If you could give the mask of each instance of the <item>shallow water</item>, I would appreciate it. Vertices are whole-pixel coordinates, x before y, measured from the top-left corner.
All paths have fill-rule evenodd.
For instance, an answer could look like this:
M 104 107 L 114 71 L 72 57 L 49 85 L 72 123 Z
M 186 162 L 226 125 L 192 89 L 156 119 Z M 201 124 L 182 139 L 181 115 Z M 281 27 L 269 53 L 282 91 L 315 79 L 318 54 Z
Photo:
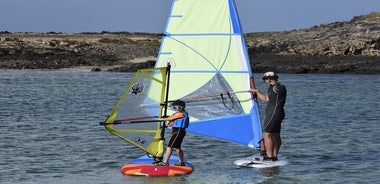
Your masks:
M 282 74 L 279 79 L 288 87 L 288 97 L 286 107 L 286 119 L 283 124 L 282 145 L 280 159 L 288 161 L 287 165 L 278 168 L 266 169 L 238 168 L 232 164 L 235 160 L 256 154 L 249 148 L 231 143 L 212 140 L 196 135 L 188 134 L 183 144 L 186 159 L 195 166 L 195 170 L 191 175 L 176 177 L 160 177 L 156 178 L 123 176 L 120 172 L 120 167 L 127 162 L 144 154 L 106 131 L 98 122 L 104 120 L 128 83 L 131 74 L 81 71 L 4 71 L 0 72 L 0 183 L 151 183 L 364 183 L 377 182 L 380 171 L 380 143 L 377 139 L 380 134 L 379 122 L 380 75 L 302 75 Z M 260 73 L 256 80 L 259 89 L 265 92 L 266 88 L 260 79 Z M 265 104 L 259 103 L 263 110 Z

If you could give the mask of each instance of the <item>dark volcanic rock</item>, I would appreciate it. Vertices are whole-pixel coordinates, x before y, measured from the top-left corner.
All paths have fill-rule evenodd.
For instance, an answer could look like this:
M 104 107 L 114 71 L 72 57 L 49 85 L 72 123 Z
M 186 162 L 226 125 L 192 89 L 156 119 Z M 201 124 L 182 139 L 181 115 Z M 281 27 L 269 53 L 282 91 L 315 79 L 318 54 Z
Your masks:
M 350 74 L 380 74 L 379 57 L 371 56 L 332 56 L 311 56 L 313 57 L 305 56 L 294 56 L 272 55 L 267 55 L 261 54 L 256 56 L 252 65 L 253 71 L 257 73 L 262 73 L 268 71 L 274 71 L 284 73 L 309 73 Z
M 154 60 L 147 60 L 149 61 L 138 63 L 128 63 L 122 66 L 115 67 L 111 69 L 108 70 L 111 71 L 122 72 L 125 71 L 137 71 L 138 69 L 145 68 L 149 68 L 154 67 L 156 61 Z

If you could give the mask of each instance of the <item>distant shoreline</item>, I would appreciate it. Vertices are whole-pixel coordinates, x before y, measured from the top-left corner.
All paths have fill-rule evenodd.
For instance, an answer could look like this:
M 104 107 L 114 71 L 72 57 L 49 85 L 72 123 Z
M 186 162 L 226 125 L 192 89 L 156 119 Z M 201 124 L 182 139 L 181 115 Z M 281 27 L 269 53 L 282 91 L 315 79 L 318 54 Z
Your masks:
M 350 21 L 331 23 L 304 29 L 280 32 L 261 32 L 244 34 L 247 52 L 253 72 L 264 72 L 270 70 L 281 73 L 319 73 L 324 74 L 328 73 L 341 74 L 380 74 L 380 12 L 373 12 L 367 15 L 357 16 Z M 162 34 L 118 32 L 84 33 L 69 34 L 52 32 L 46 33 L 14 33 L 3 31 L 0 35 L 0 69 L 28 69 L 59 70 L 67 68 L 89 68 L 93 71 L 135 72 L 137 69 L 153 67 L 161 44 Z

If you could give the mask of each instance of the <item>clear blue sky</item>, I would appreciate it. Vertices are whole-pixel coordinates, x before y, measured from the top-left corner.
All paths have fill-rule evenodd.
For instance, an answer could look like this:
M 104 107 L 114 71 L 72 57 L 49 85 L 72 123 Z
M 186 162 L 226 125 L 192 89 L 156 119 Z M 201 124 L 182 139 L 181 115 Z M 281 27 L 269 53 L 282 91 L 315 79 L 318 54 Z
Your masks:
M 50 31 L 67 33 L 113 31 L 163 33 L 169 12 L 170 6 L 172 0 L 0 0 L 0 31 L 21 32 L 50 32 Z M 349 21 L 354 16 L 367 14 L 371 12 L 380 12 L 380 0 L 236 0 L 237 7 L 244 32 L 275 31 L 282 31 L 296 29 L 307 28 L 317 25 L 341 21 Z

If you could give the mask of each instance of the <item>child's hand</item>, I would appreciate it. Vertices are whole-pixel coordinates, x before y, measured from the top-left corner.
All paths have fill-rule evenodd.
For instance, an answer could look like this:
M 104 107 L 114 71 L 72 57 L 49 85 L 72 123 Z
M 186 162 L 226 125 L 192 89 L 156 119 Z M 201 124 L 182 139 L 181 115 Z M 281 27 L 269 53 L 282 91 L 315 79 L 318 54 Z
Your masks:
M 173 121 L 165 121 L 165 125 L 168 126 L 173 126 Z

